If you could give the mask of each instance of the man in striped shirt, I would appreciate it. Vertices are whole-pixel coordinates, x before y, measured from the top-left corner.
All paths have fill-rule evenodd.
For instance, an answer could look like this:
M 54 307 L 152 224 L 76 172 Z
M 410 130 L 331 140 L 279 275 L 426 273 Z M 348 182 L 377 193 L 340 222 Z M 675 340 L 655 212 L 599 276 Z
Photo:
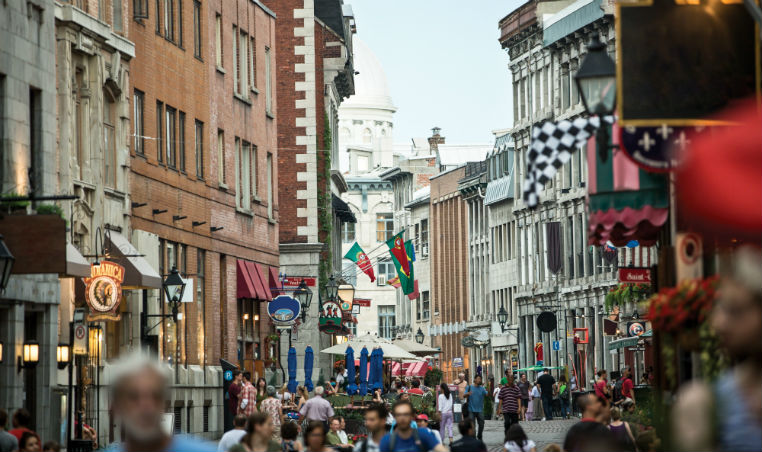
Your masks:
M 506 433 L 511 425 L 519 422 L 518 413 L 521 396 L 521 392 L 519 388 L 515 383 L 515 379 L 514 375 L 510 374 L 505 378 L 506 382 L 500 390 L 498 394 L 500 410 L 504 418 L 504 426 Z

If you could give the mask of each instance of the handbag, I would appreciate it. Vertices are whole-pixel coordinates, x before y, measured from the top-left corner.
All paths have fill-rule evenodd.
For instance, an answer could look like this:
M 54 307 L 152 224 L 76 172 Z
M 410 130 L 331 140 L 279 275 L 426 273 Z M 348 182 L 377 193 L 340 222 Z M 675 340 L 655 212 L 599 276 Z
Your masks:
M 462 411 L 462 404 L 460 403 L 457 403 L 453 404 L 453 412 L 456 413 L 461 413 Z

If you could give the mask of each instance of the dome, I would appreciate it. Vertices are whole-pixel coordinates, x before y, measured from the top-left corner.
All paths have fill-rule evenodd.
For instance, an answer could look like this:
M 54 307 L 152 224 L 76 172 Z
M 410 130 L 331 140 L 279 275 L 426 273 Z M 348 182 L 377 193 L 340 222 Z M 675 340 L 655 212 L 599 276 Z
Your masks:
M 342 102 L 341 107 L 356 108 L 364 108 L 388 110 L 393 112 L 397 109 L 393 104 L 384 70 L 381 64 L 370 48 L 356 36 L 352 36 L 353 47 L 354 69 L 359 73 L 354 76 L 355 94 Z

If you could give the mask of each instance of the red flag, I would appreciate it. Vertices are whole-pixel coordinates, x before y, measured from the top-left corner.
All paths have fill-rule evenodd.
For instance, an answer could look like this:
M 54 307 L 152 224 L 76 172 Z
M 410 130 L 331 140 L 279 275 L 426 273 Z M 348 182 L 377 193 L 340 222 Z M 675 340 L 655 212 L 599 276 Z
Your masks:
M 404 230 L 393 237 L 386 242 L 391 254 L 397 261 L 401 269 L 405 276 L 410 277 L 410 264 L 402 235 Z

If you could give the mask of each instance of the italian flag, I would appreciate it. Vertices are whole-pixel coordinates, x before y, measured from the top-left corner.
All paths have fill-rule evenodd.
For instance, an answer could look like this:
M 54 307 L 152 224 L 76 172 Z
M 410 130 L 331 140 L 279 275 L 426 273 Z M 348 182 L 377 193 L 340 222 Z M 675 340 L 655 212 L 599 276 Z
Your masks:
M 344 258 L 348 259 L 355 263 L 365 274 L 369 276 L 371 282 L 375 282 L 375 277 L 373 267 L 368 257 L 356 241 L 344 257 Z

